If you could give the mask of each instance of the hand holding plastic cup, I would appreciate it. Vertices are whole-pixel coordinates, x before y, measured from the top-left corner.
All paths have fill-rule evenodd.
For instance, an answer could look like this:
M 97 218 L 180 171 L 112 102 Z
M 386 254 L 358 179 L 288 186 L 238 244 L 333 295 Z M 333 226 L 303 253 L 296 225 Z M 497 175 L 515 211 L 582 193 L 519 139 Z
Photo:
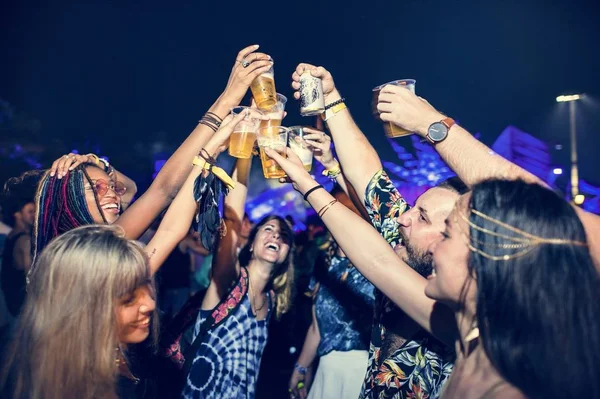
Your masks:
M 258 132 L 258 144 L 260 151 L 260 156 L 264 177 L 268 179 L 285 177 L 285 173 L 281 167 L 271 158 L 265 153 L 264 149 L 268 148 L 275 151 L 285 158 L 288 139 L 288 128 L 280 126 L 275 126 L 269 127 L 260 128 Z
M 381 121 L 377 107 L 379 99 L 379 95 L 382 88 L 387 85 L 391 85 L 402 86 L 415 93 L 415 88 L 416 80 L 412 79 L 403 79 L 389 82 L 378 86 L 373 89 L 373 93 L 372 112 L 377 120 Z M 412 134 L 412 132 L 406 130 L 390 122 L 384 122 L 384 128 L 386 136 L 390 138 L 395 138 L 400 137 L 407 136 Z
M 260 128 L 276 126 L 281 126 L 282 120 L 284 116 L 285 112 L 285 107 L 287 102 L 287 98 L 283 95 L 278 93 L 276 95 L 276 103 L 272 106 L 267 109 L 261 109 L 269 118 L 268 120 L 265 120 L 260 123 Z
M 257 132 L 261 119 L 262 112 L 258 110 L 243 106 L 239 106 L 232 109 L 231 111 L 234 116 L 244 112 L 247 115 L 236 125 L 230 137 L 229 152 L 230 155 L 237 158 L 247 159 L 251 157 L 253 148 L 257 137 Z
M 289 146 L 300 159 L 306 171 L 310 172 L 312 168 L 313 156 L 313 151 L 304 139 L 305 131 L 305 127 L 301 126 L 294 126 L 289 128 L 289 135 L 288 139 L 289 143 Z M 308 131 L 306 134 L 310 134 Z
M 265 72 L 254 79 L 250 86 L 253 97 L 259 109 L 263 110 L 267 110 L 274 106 L 277 102 L 274 78 L 274 68 L 273 66 L 266 72 Z

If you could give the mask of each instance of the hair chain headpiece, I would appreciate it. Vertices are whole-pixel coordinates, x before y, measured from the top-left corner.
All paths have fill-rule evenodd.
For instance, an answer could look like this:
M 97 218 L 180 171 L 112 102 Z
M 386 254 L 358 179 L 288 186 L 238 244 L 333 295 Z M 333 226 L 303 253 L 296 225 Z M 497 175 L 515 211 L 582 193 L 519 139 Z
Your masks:
M 482 218 L 520 236 L 514 236 L 498 233 L 480 226 L 471 221 L 464 213 L 457 211 L 461 218 L 473 229 L 491 236 L 511 241 L 512 243 L 503 244 L 487 243 L 477 239 L 464 232 L 461 228 L 456 217 L 454 221 L 461 233 L 466 238 L 465 242 L 470 250 L 486 258 L 497 261 L 504 260 L 504 261 L 523 256 L 530 252 L 536 247 L 543 244 L 562 245 L 587 246 L 587 243 L 574 240 L 554 238 L 545 238 L 531 234 L 489 216 L 475 209 L 470 209 L 470 212 Z M 482 246 L 499 248 L 507 251 L 521 249 L 520 251 L 512 254 L 494 255 L 474 246 L 473 243 Z

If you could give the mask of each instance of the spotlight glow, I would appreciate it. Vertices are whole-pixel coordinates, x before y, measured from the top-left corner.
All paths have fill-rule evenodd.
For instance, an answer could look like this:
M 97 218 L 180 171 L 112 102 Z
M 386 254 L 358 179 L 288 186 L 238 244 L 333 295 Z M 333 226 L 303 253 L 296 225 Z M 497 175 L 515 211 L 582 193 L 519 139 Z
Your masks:
M 575 101 L 580 99 L 584 96 L 581 94 L 575 94 L 571 95 L 562 95 L 557 97 L 556 100 L 558 102 L 564 102 Z
M 554 174 L 557 175 L 562 175 L 563 171 L 562 168 L 554 168 L 553 171 Z
M 574 197 L 574 202 L 576 205 L 580 205 L 583 204 L 585 200 L 585 196 L 583 194 L 579 194 Z

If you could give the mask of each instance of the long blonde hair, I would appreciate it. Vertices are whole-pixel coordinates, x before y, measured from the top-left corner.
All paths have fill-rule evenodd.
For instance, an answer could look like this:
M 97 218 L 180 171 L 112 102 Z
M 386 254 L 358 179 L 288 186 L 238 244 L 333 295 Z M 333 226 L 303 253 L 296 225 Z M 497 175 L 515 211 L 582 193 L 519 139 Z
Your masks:
M 152 283 L 147 256 L 138 244 L 124 238 L 119 227 L 90 225 L 73 229 L 54 239 L 39 256 L 36 262 L 38 266 L 32 275 L 24 308 L 15 333 L 15 338 L 9 350 L 1 383 L 5 390 L 8 382 L 15 398 L 44 398 L 55 399 L 73 396 L 80 398 L 116 398 L 115 384 L 118 373 L 116 362 L 116 349 L 119 345 L 116 310 L 120 299 L 142 286 Z M 156 329 L 156 317 L 153 322 Z

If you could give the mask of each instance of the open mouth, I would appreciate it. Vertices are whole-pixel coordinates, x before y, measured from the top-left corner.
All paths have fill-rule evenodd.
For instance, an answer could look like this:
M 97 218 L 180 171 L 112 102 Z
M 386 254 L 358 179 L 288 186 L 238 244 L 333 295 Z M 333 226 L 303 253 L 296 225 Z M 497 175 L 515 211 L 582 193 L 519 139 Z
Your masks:
M 120 210 L 120 205 L 117 203 L 108 203 L 101 206 L 102 210 L 112 213 L 118 214 Z
M 266 249 L 276 252 L 278 252 L 280 248 L 279 244 L 270 242 L 272 243 L 267 243 L 265 246 Z

